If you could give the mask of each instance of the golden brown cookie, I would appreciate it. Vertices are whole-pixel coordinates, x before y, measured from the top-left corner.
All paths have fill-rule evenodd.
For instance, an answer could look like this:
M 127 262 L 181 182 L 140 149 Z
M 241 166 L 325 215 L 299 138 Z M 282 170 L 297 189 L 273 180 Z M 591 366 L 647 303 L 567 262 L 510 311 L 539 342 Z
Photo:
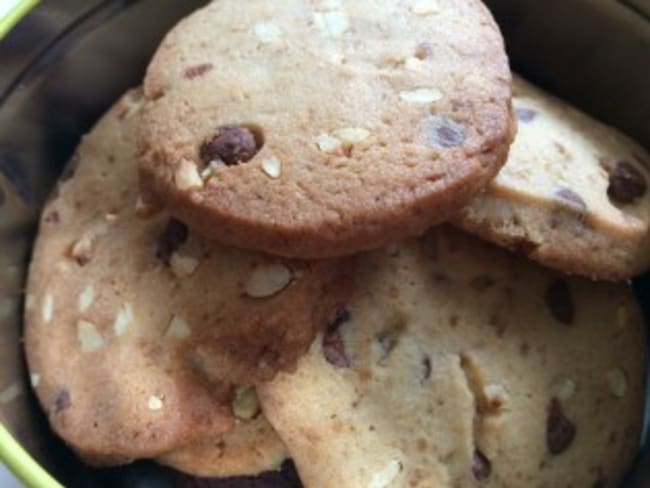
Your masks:
M 172 451 L 156 459 L 160 463 L 165 464 L 187 473 L 200 477 L 227 477 L 244 475 L 257 475 L 267 471 L 277 471 L 288 456 L 285 447 L 270 424 L 262 414 L 253 388 L 244 387 L 238 390 L 233 406 L 236 419 L 236 426 L 232 431 L 222 436 Z
M 514 86 L 514 103 L 519 122 L 519 129 L 506 164 L 484 192 L 463 209 L 455 221 L 462 228 L 485 239 L 512 249 L 519 249 L 541 264 L 567 272 L 597 279 L 619 280 L 628 279 L 650 268 L 650 193 L 647 188 L 650 177 L 650 155 L 642 147 L 619 132 L 596 121 L 562 101 L 515 77 Z
M 146 219 L 137 217 L 136 205 L 138 195 L 135 136 L 142 98 L 138 91 L 126 96 L 87 134 L 77 152 L 76 163 L 44 210 L 32 260 L 26 295 L 25 343 L 27 358 L 38 398 L 54 430 L 85 459 L 95 464 L 115 464 L 138 458 L 163 456 L 183 447 L 218 442 L 224 433 L 240 443 L 246 436 L 237 417 L 235 384 L 249 385 L 272 377 L 278 370 L 291 368 L 298 357 L 307 349 L 318 329 L 325 325 L 347 292 L 349 280 L 345 275 L 345 262 L 325 261 L 311 263 L 283 260 L 230 248 L 203 239 L 188 230 L 185 225 L 162 214 Z M 246 428 L 261 455 L 251 456 L 249 465 L 232 450 L 228 451 L 232 465 L 214 467 L 220 471 L 258 472 L 263 461 L 273 468 L 284 451 L 277 438 L 258 436 L 254 425 Z M 252 423 L 267 428 L 261 420 Z
M 148 69 L 144 84 L 146 103 L 139 137 L 141 185 L 148 205 L 162 205 L 206 237 L 243 248 L 260 250 L 283 256 L 309 258 L 339 256 L 373 248 L 421 232 L 458 210 L 497 173 L 504 161 L 515 130 L 511 109 L 510 73 L 499 30 L 485 6 L 479 0 L 380 0 L 289 0 L 285 2 L 218 0 L 179 23 L 163 41 Z
M 311 488 L 550 487 L 617 487 L 638 447 L 642 423 L 646 357 L 644 330 L 635 296 L 627 285 L 598 283 L 576 278 L 570 279 L 448 227 L 439 227 L 420 240 L 413 240 L 365 255 L 359 262 L 358 288 L 336 323 L 314 341 L 309 354 L 301 359 L 295 373 L 283 373 L 258 389 L 265 414 L 285 442 L 305 485 Z

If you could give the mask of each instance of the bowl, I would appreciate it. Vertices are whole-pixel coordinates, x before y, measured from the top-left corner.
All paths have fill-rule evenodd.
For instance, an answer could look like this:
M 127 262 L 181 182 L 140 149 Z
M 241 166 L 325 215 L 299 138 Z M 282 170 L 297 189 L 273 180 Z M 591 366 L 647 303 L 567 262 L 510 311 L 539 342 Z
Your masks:
M 56 487 L 59 483 L 72 487 L 171 487 L 191 483 L 191 479 L 145 461 L 119 468 L 96 471 L 82 464 L 51 432 L 31 390 L 21 343 L 23 291 L 39 211 L 63 166 L 82 136 L 97 118 L 125 90 L 140 83 L 147 64 L 159 41 L 177 20 L 206 2 L 195 0 L 60 0 L 37 5 L 0 44 L 0 457 L 28 487 Z M 513 68 L 535 83 L 568 100 L 595 117 L 622 130 L 650 149 L 650 5 L 644 0 L 549 0 L 545 1 L 487 0 L 504 34 Z M 625 483 L 626 488 L 650 487 L 650 444 L 644 434 L 640 454 Z M 634 280 L 634 287 L 645 314 L 650 318 L 650 274 Z M 210 486 L 273 486 L 273 482 L 254 485 L 244 480 L 237 485 L 216 483 Z

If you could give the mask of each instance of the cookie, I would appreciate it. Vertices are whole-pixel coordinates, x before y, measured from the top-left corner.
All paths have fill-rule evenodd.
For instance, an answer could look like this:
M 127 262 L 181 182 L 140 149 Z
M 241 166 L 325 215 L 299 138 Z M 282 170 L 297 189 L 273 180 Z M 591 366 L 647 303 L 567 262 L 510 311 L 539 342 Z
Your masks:
M 284 445 L 262 413 L 253 388 L 241 388 L 232 406 L 236 417 L 236 426 L 231 432 L 207 441 L 174 450 L 155 459 L 160 463 L 199 477 L 227 477 L 245 475 L 256 475 L 269 471 L 277 471 L 288 456 Z
M 222 436 L 172 451 L 156 459 L 160 463 L 168 465 L 186 473 L 201 477 L 228 477 L 244 474 L 253 475 L 268 471 L 278 470 L 288 455 L 280 439 L 261 412 L 255 389 L 251 387 L 241 387 L 236 392 L 233 408 L 237 424 L 232 431 Z
M 135 131 L 140 115 L 141 95 L 132 91 L 109 112 L 83 141 L 58 190 L 44 210 L 29 273 L 26 298 L 25 328 L 26 354 L 36 393 L 55 431 L 85 459 L 94 464 L 114 464 L 138 458 L 164 456 L 176 449 L 213 442 L 223 434 L 241 437 L 232 403 L 237 400 L 234 384 L 249 385 L 271 377 L 280 369 L 291 368 L 312 342 L 317 330 L 324 326 L 348 292 L 347 260 L 310 262 L 280 260 L 206 241 L 188 230 L 185 225 L 163 214 L 145 219 L 139 218 Z M 283 449 L 277 439 L 260 439 L 254 426 L 249 431 L 259 453 L 275 466 L 280 453 L 262 454 L 264 450 Z
M 179 23 L 166 37 L 149 66 L 144 83 L 146 104 L 139 134 L 141 187 L 147 203 L 153 207 L 161 205 L 206 237 L 232 245 L 288 257 L 317 258 L 339 256 L 373 248 L 421 232 L 457 211 L 493 177 L 504 161 L 514 130 L 511 102 L 510 72 L 499 31 L 485 6 L 477 0 L 380 1 L 292 0 L 283 2 L 219 0 Z
M 640 146 L 611 127 L 607 127 L 519 78 L 514 79 L 514 103 L 519 122 L 519 129 L 507 163 L 487 189 L 462 211 L 455 221 L 463 229 L 502 246 L 521 250 L 541 264 L 567 272 L 597 279 L 621 280 L 630 278 L 650 268 L 650 192 L 646 189 L 650 178 L 650 155 Z
M 294 374 L 283 373 L 258 389 L 265 414 L 286 444 L 306 487 L 515 487 L 616 487 L 638 447 L 641 428 L 644 384 L 645 340 L 638 304 L 628 286 L 569 278 L 447 227 L 439 227 L 425 237 L 366 255 L 359 264 L 358 289 L 326 332 L 318 337 Z

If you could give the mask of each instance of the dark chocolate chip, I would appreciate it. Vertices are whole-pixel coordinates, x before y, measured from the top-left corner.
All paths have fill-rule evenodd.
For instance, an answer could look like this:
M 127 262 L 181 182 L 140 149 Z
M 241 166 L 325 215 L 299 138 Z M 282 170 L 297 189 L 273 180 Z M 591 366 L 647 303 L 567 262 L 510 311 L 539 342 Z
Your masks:
M 585 213 L 587 210 L 587 206 L 585 202 L 579 194 L 572 190 L 568 188 L 564 188 L 557 191 L 555 195 L 560 201 L 566 204 L 573 209 L 580 213 Z
M 59 211 L 54 210 L 45 215 L 44 218 L 44 222 L 49 225 L 55 225 L 59 223 L 60 221 L 60 216 L 58 212 Z
M 337 328 L 344 323 L 350 320 L 350 314 L 349 310 L 345 307 L 338 307 L 336 310 L 334 320 L 330 327 L 334 327 Z
M 553 455 L 557 455 L 562 453 L 568 449 L 574 440 L 576 433 L 576 427 L 574 423 L 564 415 L 561 404 L 557 398 L 553 398 L 549 408 L 547 420 L 546 439 L 548 451 Z
M 0 185 L 0 206 L 4 205 L 4 204 L 6 201 L 6 194 L 3 188 Z
M 92 259 L 92 249 L 88 249 L 83 251 L 75 253 L 74 258 L 78 265 L 82 267 L 89 263 Z
M 515 108 L 515 113 L 518 120 L 525 123 L 531 122 L 537 115 L 537 113 L 535 110 L 527 108 Z
M 429 356 L 425 355 L 422 359 L 422 376 L 421 381 L 422 383 L 428 379 L 429 379 L 431 374 L 432 368 L 431 360 Z
M 194 66 L 188 67 L 185 71 L 184 75 L 187 79 L 191 80 L 196 78 L 202 76 L 214 68 L 212 63 L 203 63 Z
M 415 57 L 422 60 L 429 58 L 433 55 L 433 47 L 431 43 L 427 42 L 422 42 L 416 46 L 415 53 Z
M 219 129 L 216 135 L 202 145 L 200 152 L 200 156 L 202 160 L 206 165 L 215 160 L 223 161 L 227 165 L 233 165 L 249 161 L 256 155 L 259 150 L 255 135 L 249 128 L 234 126 L 226 126 Z
M 473 455 L 472 466 L 472 471 L 474 478 L 478 481 L 483 481 L 490 477 L 491 471 L 491 463 L 483 453 L 479 450 L 475 450 Z
M 546 304 L 554 318 L 560 322 L 566 324 L 570 324 L 574 321 L 575 312 L 574 305 L 570 288 L 567 282 L 563 279 L 557 279 L 550 284 L 546 291 L 545 298 Z
M 53 406 L 53 413 L 57 414 L 58 413 L 70 407 L 71 405 L 71 398 L 69 392 L 66 390 L 61 390 L 55 398 Z
M 647 190 L 647 184 L 644 175 L 631 163 L 627 161 L 619 161 L 609 172 L 609 184 L 607 192 L 610 199 L 619 204 L 628 204 L 643 196 Z
M 178 248 L 187 241 L 189 233 L 187 226 L 183 223 L 177 220 L 172 218 L 168 222 L 163 232 L 158 241 L 156 253 L 156 257 L 166 263 L 168 263 L 171 256 Z
M 429 135 L 430 139 L 433 144 L 446 149 L 455 147 L 462 146 L 465 140 L 465 127 L 459 123 L 446 117 L 440 116 L 433 116 L 428 121 L 427 131 Z
M 325 359 L 331 364 L 340 368 L 345 368 L 349 367 L 351 363 L 345 352 L 345 345 L 340 330 L 340 326 L 349 320 L 350 314 L 346 308 L 342 307 L 337 309 L 335 319 L 328 327 L 323 337 L 322 348 Z

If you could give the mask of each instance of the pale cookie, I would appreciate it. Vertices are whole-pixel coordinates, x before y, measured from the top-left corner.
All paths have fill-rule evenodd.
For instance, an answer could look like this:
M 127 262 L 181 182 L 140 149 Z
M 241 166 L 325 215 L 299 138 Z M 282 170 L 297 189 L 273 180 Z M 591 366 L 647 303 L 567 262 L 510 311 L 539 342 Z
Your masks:
M 135 136 L 142 96 L 132 91 L 107 114 L 84 140 L 77 152 L 76 163 L 44 210 L 32 260 L 27 289 L 28 303 L 25 313 L 25 344 L 30 373 L 39 379 L 35 391 L 55 431 L 85 459 L 95 464 L 113 464 L 143 457 L 168 456 L 168 452 L 188 446 L 220 441 L 217 436 L 228 433 L 238 451 L 226 453 L 232 464 L 213 467 L 218 474 L 229 471 L 257 472 L 265 462 L 273 469 L 284 452 L 278 438 L 258 436 L 258 427 L 271 430 L 260 421 L 247 429 L 259 455 L 242 458 L 245 432 L 233 433 L 243 421 L 237 420 L 240 407 L 233 384 L 251 384 L 271 377 L 280 369 L 289 368 L 307 350 L 319 328 L 325 326 L 346 294 L 345 262 L 324 261 L 313 263 L 279 260 L 230 248 L 199 238 L 180 223 L 163 214 L 144 220 L 136 217 L 137 179 Z
M 485 6 L 479 0 L 337 0 L 287 0 L 282 2 L 218 0 L 179 23 L 164 39 L 147 71 L 144 87 L 147 100 L 140 132 L 141 186 L 150 205 L 160 205 L 207 237 L 242 248 L 256 249 L 283 256 L 309 258 L 338 256 L 372 248 L 419 233 L 451 216 L 492 179 L 505 160 L 514 132 L 509 68 L 499 30 Z
M 507 163 L 486 191 L 462 211 L 456 222 L 462 228 L 481 237 L 512 249 L 519 249 L 541 264 L 568 272 L 599 279 L 622 280 L 637 275 L 650 268 L 650 193 L 647 188 L 650 177 L 650 155 L 640 146 L 611 127 L 607 127 L 520 79 L 514 78 L 514 103 L 519 122 L 519 129 Z
M 557 488 L 580 487 L 616 487 L 637 449 L 641 430 L 645 361 L 645 339 L 639 310 L 629 286 L 570 279 L 449 228 L 440 227 L 424 238 L 368 254 L 360 260 L 356 294 L 324 335 L 318 337 L 294 374 L 283 373 L 258 389 L 264 411 L 286 444 L 305 486 L 312 488 L 520 487 Z

